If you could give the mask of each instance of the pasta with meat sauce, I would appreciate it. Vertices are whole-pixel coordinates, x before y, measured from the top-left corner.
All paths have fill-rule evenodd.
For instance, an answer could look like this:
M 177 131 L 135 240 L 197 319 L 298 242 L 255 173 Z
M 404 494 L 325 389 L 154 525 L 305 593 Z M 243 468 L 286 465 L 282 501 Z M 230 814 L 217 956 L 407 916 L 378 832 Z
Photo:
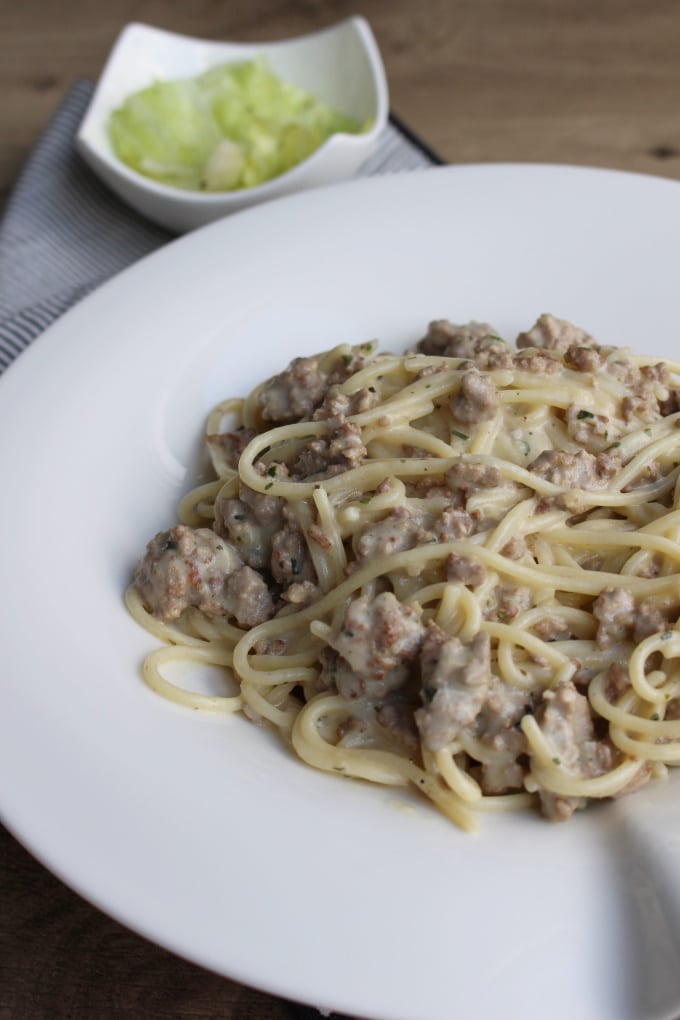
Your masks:
M 680 759 L 680 365 L 602 345 L 580 328 L 545 313 L 511 348 L 488 324 L 435 321 L 406 355 L 379 354 L 374 343 L 343 345 L 313 357 L 300 357 L 244 399 L 227 399 L 208 416 L 206 439 L 216 478 L 189 493 L 180 504 L 179 523 L 152 539 L 125 598 L 134 617 L 165 642 L 143 664 L 151 688 L 182 704 L 219 711 L 242 711 L 253 721 L 270 724 L 303 761 L 319 769 L 390 785 L 414 786 L 463 829 L 474 829 L 480 810 L 538 806 L 548 819 L 563 820 L 590 801 L 634 792 Z M 216 663 L 237 677 L 238 695 L 211 698 L 168 680 L 169 662 Z

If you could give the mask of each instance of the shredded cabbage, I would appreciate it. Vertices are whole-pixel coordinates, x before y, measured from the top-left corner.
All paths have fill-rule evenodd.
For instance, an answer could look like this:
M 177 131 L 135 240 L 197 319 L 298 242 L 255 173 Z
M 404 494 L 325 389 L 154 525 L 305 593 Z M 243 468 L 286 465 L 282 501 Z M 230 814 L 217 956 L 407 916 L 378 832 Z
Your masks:
M 368 126 L 329 107 L 298 87 L 281 81 L 261 58 L 244 62 L 217 66 L 194 78 L 155 83 L 129 96 L 111 115 L 108 132 L 115 153 L 126 165 L 154 180 L 185 189 L 218 191 L 248 188 L 284 173 L 309 156 L 334 132 L 359 133 Z

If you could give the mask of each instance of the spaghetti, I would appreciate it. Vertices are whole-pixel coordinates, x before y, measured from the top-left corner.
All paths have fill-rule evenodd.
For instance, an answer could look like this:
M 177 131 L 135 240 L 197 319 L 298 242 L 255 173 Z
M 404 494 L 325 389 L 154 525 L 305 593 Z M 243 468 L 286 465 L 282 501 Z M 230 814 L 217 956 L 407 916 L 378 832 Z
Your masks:
M 414 350 L 401 356 L 378 353 L 374 344 L 342 345 L 312 358 L 298 358 L 243 399 L 226 400 L 207 419 L 206 440 L 216 477 L 182 499 L 178 524 L 152 539 L 125 598 L 133 616 L 166 644 L 144 662 L 144 678 L 156 692 L 181 704 L 212 711 L 241 712 L 274 728 L 301 759 L 316 768 L 382 784 L 416 787 L 460 827 L 474 829 L 479 811 L 539 805 L 545 817 L 562 821 L 589 801 L 633 792 L 680 760 L 680 366 L 604 345 L 569 323 L 544 314 L 511 348 L 486 324 L 434 321 Z M 169 663 L 217 665 L 237 678 L 238 694 L 213 698 L 181 688 L 167 678 Z

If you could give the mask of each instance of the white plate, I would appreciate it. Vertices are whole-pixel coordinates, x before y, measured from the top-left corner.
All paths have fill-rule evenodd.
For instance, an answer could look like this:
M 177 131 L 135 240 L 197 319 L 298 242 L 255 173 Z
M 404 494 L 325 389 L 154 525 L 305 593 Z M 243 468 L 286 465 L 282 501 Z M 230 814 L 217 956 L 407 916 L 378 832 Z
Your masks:
M 0 380 L 0 471 L 5 493 L 0 505 L 4 586 L 0 731 L 0 806 L 7 825 L 49 868 L 104 911 L 171 950 L 230 977 L 288 997 L 379 1020 L 657 1020 L 680 1010 L 679 787 L 673 780 L 553 826 L 530 814 L 484 820 L 480 835 L 464 835 L 425 804 L 404 794 L 310 771 L 244 718 L 207 719 L 159 700 L 140 682 L 139 661 L 154 642 L 126 616 L 121 595 L 147 538 L 174 519 L 176 500 L 192 480 L 203 417 L 212 403 L 281 368 L 292 355 L 375 336 L 394 349 L 418 338 L 430 318 L 485 319 L 512 335 L 544 310 L 575 320 L 602 340 L 676 356 L 680 321 L 680 185 L 620 173 L 552 167 L 489 166 L 434 170 L 310 192 L 237 215 L 171 245 L 97 291 L 38 340 Z

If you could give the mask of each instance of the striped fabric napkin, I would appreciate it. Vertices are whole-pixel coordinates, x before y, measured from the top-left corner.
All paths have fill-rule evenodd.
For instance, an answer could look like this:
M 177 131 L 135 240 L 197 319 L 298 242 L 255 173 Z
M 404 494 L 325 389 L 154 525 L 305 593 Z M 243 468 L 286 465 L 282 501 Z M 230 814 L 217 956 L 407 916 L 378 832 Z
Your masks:
M 37 335 L 72 305 L 121 270 L 168 242 L 174 236 L 131 210 L 101 183 L 74 150 L 73 139 L 93 92 L 93 84 L 80 79 L 72 87 L 38 141 L 13 190 L 0 225 L 0 373 L 5 369 Z M 440 159 L 392 116 L 375 151 L 358 172 L 358 176 L 408 171 L 441 163 Z
M 173 235 L 132 211 L 100 182 L 75 151 L 73 140 L 93 92 L 93 84 L 82 79 L 74 84 L 37 142 L 13 190 L 0 223 L 0 373 L 6 369 L 31 341 L 76 302 L 121 270 L 172 240 Z M 375 151 L 359 170 L 357 176 L 384 174 L 421 169 L 443 162 L 409 130 L 392 115 Z M 291 1017 L 297 1020 L 319 1020 L 321 1013 L 306 1006 L 289 1003 Z

